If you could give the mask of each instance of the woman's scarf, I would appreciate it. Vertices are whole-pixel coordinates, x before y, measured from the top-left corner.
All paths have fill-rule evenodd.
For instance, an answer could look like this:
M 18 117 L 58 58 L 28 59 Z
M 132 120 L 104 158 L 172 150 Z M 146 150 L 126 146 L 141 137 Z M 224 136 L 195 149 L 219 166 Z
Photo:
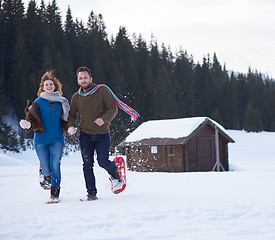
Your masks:
M 68 100 L 60 95 L 59 91 L 55 91 L 57 92 L 48 93 L 44 92 L 41 93 L 40 97 L 49 101 L 53 101 L 60 102 L 62 105 L 62 110 L 63 110 L 61 118 L 65 121 L 66 121 L 67 123 L 70 109 L 70 106 Z
M 93 94 L 101 87 L 106 87 L 110 92 L 114 98 L 114 99 L 116 103 L 119 107 L 121 109 L 125 112 L 131 116 L 132 121 L 134 121 L 135 122 L 139 116 L 140 116 L 138 112 L 117 98 L 117 97 L 107 85 L 103 84 L 100 84 L 88 92 L 84 93 L 81 93 L 81 87 L 78 92 L 80 96 L 81 96 L 85 97 Z

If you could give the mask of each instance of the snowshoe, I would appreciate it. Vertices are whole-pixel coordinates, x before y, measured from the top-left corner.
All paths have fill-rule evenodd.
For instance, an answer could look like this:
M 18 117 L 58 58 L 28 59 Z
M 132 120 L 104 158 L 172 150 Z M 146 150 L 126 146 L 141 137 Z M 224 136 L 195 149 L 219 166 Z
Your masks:
M 114 194 L 118 194 L 124 191 L 126 187 L 126 168 L 124 159 L 121 157 L 115 157 L 113 161 L 117 168 L 117 171 L 112 175 L 110 175 L 111 186 L 111 190 Z

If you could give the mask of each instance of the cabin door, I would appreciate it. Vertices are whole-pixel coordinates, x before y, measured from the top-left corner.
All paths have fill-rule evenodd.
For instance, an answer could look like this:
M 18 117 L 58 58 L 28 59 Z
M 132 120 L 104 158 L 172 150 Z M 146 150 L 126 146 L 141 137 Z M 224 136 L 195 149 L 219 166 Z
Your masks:
M 213 148 L 212 141 L 210 137 L 198 137 L 197 140 L 197 155 L 198 167 L 198 171 L 212 171 L 213 167 Z

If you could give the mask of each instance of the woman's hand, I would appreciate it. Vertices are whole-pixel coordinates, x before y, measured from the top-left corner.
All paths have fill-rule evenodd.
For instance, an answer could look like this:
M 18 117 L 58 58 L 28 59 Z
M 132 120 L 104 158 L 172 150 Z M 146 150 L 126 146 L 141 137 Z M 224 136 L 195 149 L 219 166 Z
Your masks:
M 29 121 L 22 119 L 21 119 L 19 123 L 20 127 L 23 129 L 30 129 L 31 127 L 31 123 Z

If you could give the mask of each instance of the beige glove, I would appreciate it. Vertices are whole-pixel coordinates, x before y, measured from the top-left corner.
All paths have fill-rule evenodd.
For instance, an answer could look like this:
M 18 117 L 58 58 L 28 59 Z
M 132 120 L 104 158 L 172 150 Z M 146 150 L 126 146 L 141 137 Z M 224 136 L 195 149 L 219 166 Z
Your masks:
M 22 119 L 21 119 L 19 123 L 20 127 L 24 129 L 30 129 L 31 127 L 31 123 L 29 121 Z
M 77 131 L 75 127 L 71 126 L 70 128 L 69 126 L 68 133 L 70 136 L 74 135 Z

